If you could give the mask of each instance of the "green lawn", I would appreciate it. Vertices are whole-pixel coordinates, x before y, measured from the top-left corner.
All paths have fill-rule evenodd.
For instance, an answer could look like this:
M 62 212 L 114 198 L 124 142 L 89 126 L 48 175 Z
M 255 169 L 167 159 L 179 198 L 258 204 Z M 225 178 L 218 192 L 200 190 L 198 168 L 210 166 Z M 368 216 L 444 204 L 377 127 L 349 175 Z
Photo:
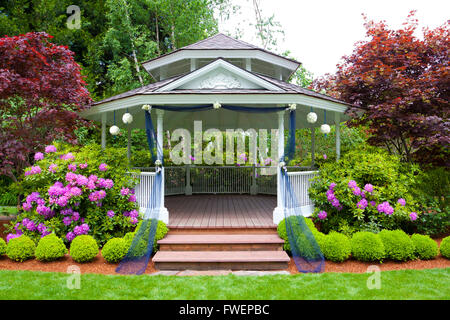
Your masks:
M 6 216 L 13 215 L 17 214 L 17 207 L 13 206 L 0 206 L 0 216 Z
M 450 268 L 445 269 L 415 270 L 386 271 L 381 273 L 381 288 L 369 290 L 366 285 L 369 274 L 331 273 L 316 274 L 278 275 L 256 277 L 231 275 L 225 276 L 198 276 L 194 277 L 166 276 L 126 276 L 82 274 L 80 289 L 68 289 L 66 284 L 69 275 L 64 273 L 51 273 L 24 271 L 0 271 L 0 299 L 147 299 L 249 299 L 253 300 L 264 299 L 450 299 Z

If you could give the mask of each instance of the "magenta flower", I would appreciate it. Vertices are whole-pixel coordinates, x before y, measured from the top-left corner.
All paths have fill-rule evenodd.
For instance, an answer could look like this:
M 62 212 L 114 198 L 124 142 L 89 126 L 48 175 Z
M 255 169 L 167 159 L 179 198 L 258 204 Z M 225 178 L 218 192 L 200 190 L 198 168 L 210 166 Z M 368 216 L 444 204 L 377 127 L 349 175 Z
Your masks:
M 73 196 L 78 196 L 82 195 L 82 190 L 80 188 L 76 187 L 72 187 L 70 190 L 70 194 Z
M 32 205 L 30 203 L 26 202 L 22 204 L 22 207 L 24 211 L 30 211 L 32 209 Z
M 399 198 L 397 202 L 401 205 L 404 206 L 406 205 L 406 203 L 405 199 L 401 198 L 400 199 Z
M 113 218 L 115 216 L 115 212 L 113 210 L 109 210 L 107 213 L 107 215 L 108 217 Z
M 352 180 L 350 180 L 348 184 L 349 189 L 350 188 L 354 188 L 358 186 L 357 185 L 356 181 Z
M 55 173 L 58 166 L 55 164 L 51 164 L 48 169 L 49 172 Z
M 37 152 L 34 156 L 34 160 L 36 161 L 43 160 L 44 158 L 44 157 L 43 153 L 39 152 Z
M 68 170 L 75 172 L 77 168 L 76 164 L 69 164 L 68 166 Z
M 79 186 L 83 186 L 86 185 L 89 181 L 87 177 L 82 175 L 77 175 L 76 182 Z
M 49 153 L 56 152 L 57 150 L 55 146 L 53 145 L 49 145 L 45 147 L 45 153 Z
M 69 153 L 62 155 L 59 157 L 63 160 L 73 160 L 74 158 L 73 154 L 69 152 Z
M 326 160 L 327 159 L 327 155 L 325 154 L 323 154 L 323 159 Z
M 410 220 L 413 221 L 415 221 L 417 218 L 417 213 L 415 212 L 411 212 L 409 216 L 410 216 Z
M 69 232 L 66 234 L 66 238 L 68 241 L 72 241 L 76 236 L 74 232 Z
M 366 208 L 368 204 L 367 200 L 363 198 L 364 199 L 362 199 L 357 203 L 357 207 L 362 210 L 366 210 L 364 209 Z
M 131 217 L 130 220 L 131 224 L 135 225 L 136 224 L 138 223 L 138 219 L 134 217 Z
M 57 205 L 59 205 L 61 207 L 65 207 L 67 205 L 68 201 L 68 197 L 64 196 L 59 197 L 56 201 Z
M 89 190 L 92 190 L 96 188 L 95 182 L 91 180 L 89 180 L 87 184 L 88 185 L 86 185 Z
M 130 202 L 136 202 L 136 196 L 134 195 L 130 195 L 129 199 L 127 200 Z
M 68 216 L 66 216 L 63 218 L 63 222 L 65 226 L 69 226 L 72 222 L 72 218 Z
M 41 168 L 38 166 L 32 166 L 30 170 L 29 170 L 24 173 L 25 175 L 25 176 L 37 174 L 41 173 Z
M 125 196 L 129 194 L 130 192 L 129 188 L 122 187 L 121 192 L 120 190 L 120 194 Z
M 356 186 L 356 187 L 353 188 L 353 194 L 356 195 L 361 195 L 361 190 L 360 188 Z
M 327 216 L 327 212 L 325 211 L 320 211 L 318 215 L 318 217 L 321 221 L 322 220 L 326 219 Z
M 78 221 L 80 218 L 80 216 L 78 212 L 73 212 L 71 219 L 74 221 Z
M 87 163 L 83 163 L 78 166 L 82 169 L 86 169 L 88 165 Z
M 114 184 L 113 180 L 109 179 L 106 179 L 104 183 L 104 187 L 107 189 L 111 189 L 114 185 Z
M 98 178 L 96 175 L 90 175 L 88 179 L 91 181 L 96 182 Z
M 370 205 L 372 206 L 376 206 L 376 202 L 374 201 L 370 201 Z
M 139 212 L 137 210 L 133 210 L 129 212 L 129 216 L 132 217 L 138 218 L 137 217 L 139 216 Z
M 330 184 L 329 189 L 330 190 L 334 190 L 334 188 L 335 188 L 337 184 L 333 182 L 333 183 Z
M 109 168 L 107 168 L 107 164 L 103 163 L 99 165 L 99 170 L 101 171 L 105 171 Z
M 390 206 L 389 202 L 385 201 L 377 206 L 377 210 L 381 213 L 385 213 L 387 215 L 392 215 L 394 211 L 394 208 L 391 206 Z
M 11 239 L 19 237 L 21 234 L 15 234 L 9 233 L 6 238 L 6 242 L 8 243 Z
M 364 189 L 365 191 L 370 193 L 373 192 L 373 185 L 369 184 L 366 184 L 364 187 Z

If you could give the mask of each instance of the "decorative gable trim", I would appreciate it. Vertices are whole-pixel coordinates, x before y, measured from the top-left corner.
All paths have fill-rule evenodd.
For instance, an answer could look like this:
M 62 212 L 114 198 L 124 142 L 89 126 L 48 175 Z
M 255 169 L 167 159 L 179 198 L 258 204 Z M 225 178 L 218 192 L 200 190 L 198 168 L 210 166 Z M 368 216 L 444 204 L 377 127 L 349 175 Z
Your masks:
M 284 90 L 280 87 L 250 72 L 240 68 L 220 58 L 209 64 L 186 75 L 154 91 L 157 92 L 165 92 L 174 90 L 198 79 L 214 70 L 220 69 L 224 69 L 225 72 L 219 72 L 201 81 L 199 85 L 199 89 L 226 89 L 243 88 L 241 81 L 237 78 L 242 78 L 258 87 L 269 90 L 283 92 Z

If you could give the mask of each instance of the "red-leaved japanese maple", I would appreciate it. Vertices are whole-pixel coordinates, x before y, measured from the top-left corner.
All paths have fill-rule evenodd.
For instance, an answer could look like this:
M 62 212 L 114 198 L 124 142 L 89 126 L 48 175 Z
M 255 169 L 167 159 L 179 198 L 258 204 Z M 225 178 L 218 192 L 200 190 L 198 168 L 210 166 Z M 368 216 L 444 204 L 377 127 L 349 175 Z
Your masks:
M 365 19 L 368 41 L 358 41 L 352 54 L 343 58 L 343 62 L 338 65 L 338 71 L 333 75 L 328 75 L 314 82 L 313 87 L 320 90 L 324 89 L 327 93 L 352 104 L 366 109 L 364 115 L 357 115 L 358 108 L 351 108 L 349 112 L 353 119 L 348 123 L 352 126 L 364 126 L 368 128 L 370 144 L 387 147 L 392 153 L 400 154 L 407 161 L 415 160 L 421 163 L 448 166 L 450 137 L 449 102 L 450 76 L 449 55 L 450 45 L 448 21 L 443 25 L 432 30 L 423 29 L 423 37 L 417 37 L 415 33 L 418 24 L 413 10 L 400 30 L 389 29 L 385 22 L 375 22 Z
M 0 174 L 6 175 L 16 180 L 26 166 L 30 165 L 32 154 L 43 149 L 55 139 L 62 139 L 72 143 L 76 143 L 75 129 L 87 123 L 76 114 L 91 102 L 90 96 L 80 72 L 81 68 L 74 60 L 73 53 L 67 47 L 56 45 L 50 42 L 51 36 L 43 32 L 32 32 L 24 35 L 0 38 Z

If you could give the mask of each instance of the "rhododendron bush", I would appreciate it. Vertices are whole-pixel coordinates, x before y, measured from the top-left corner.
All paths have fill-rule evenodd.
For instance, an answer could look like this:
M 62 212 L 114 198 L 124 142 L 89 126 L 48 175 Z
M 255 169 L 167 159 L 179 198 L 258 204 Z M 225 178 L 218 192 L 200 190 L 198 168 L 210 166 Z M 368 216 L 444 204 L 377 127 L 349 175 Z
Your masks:
M 63 239 L 67 244 L 80 235 L 90 234 L 102 245 L 111 238 L 124 236 L 128 232 L 133 231 L 139 220 L 139 213 L 133 188 L 136 183 L 131 176 L 127 174 L 127 161 L 125 149 L 108 148 L 102 151 L 98 145 L 88 145 L 76 151 L 72 146 L 70 150 L 64 145 L 50 145 L 34 155 L 35 162 L 33 166 L 25 170 L 22 186 L 25 196 L 22 206 L 23 212 L 18 217 L 17 221 L 10 227 L 11 233 L 7 236 L 7 240 L 25 234 L 36 240 L 52 232 Z
M 369 151 L 359 150 L 346 154 L 338 163 L 334 162 L 326 163 L 322 166 L 318 176 L 313 180 L 309 193 L 315 207 L 314 217 L 320 222 L 322 231 L 327 232 L 332 230 L 349 234 L 363 230 L 376 232 L 382 229 L 400 229 L 409 230 L 413 228 L 419 213 L 418 206 L 412 192 L 420 169 L 416 166 L 402 163 L 398 157 L 389 155 L 382 151 Z

